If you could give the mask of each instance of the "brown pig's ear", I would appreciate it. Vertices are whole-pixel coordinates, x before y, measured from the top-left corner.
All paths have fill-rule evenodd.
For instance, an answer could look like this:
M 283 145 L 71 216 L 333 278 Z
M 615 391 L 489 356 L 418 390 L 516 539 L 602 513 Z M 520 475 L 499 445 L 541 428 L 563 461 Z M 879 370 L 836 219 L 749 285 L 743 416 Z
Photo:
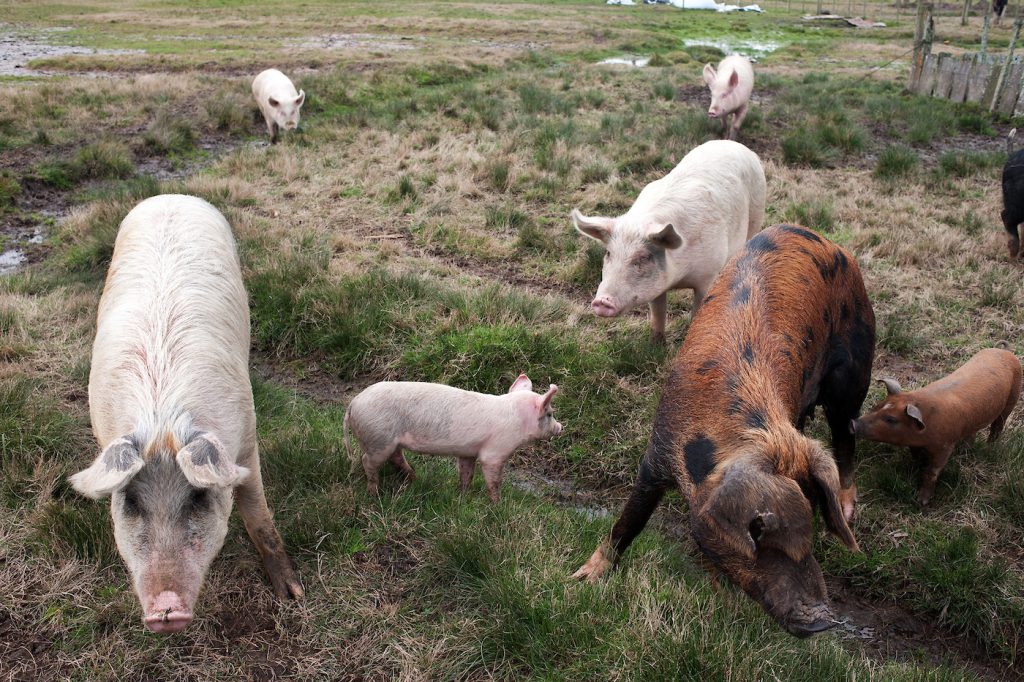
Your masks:
M 837 467 L 832 457 L 819 446 L 815 446 L 815 451 L 810 458 L 810 471 L 812 479 L 818 491 L 822 504 L 822 511 L 827 527 L 834 534 L 852 551 L 860 551 L 857 541 L 847 523 L 838 498 L 840 484 Z
M 737 463 L 727 469 L 720 483 L 700 512 L 694 530 L 698 542 L 710 540 L 725 544 L 748 559 L 754 559 L 759 546 L 771 547 L 785 553 L 795 561 L 801 561 L 810 551 L 810 530 L 811 508 L 795 481 L 744 463 Z
M 225 487 L 234 487 L 243 481 L 250 473 L 247 468 L 237 466 L 231 459 L 219 439 L 211 433 L 199 433 L 177 452 L 176 460 L 186 478 L 191 485 L 200 488 Z
M 71 476 L 69 481 L 76 491 L 93 499 L 100 499 L 127 486 L 133 477 L 145 464 L 135 440 L 130 435 L 113 440 L 98 456 L 90 467 Z
M 916 424 L 918 430 L 923 431 L 925 428 L 925 424 L 923 420 L 923 416 L 919 408 L 915 405 L 911 403 L 908 403 L 905 409 L 906 413 Z

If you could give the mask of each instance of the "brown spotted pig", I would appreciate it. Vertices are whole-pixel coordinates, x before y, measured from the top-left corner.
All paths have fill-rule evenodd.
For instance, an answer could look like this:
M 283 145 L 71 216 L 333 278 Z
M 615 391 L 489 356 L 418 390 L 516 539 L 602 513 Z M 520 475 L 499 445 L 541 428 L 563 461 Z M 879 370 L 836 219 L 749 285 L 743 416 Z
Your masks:
M 612 568 L 646 523 L 666 490 L 677 485 L 689 502 L 692 535 L 708 563 L 744 590 L 790 633 L 803 637 L 828 628 L 832 620 L 821 570 L 811 554 L 813 513 L 819 507 L 828 528 L 854 551 L 858 545 L 846 521 L 852 515 L 855 492 L 853 477 L 854 437 L 848 430 L 849 420 L 857 415 L 868 390 L 875 338 L 873 313 L 856 263 L 847 252 L 806 228 L 779 224 L 756 235 L 726 265 L 694 319 L 670 372 L 633 492 L 608 538 L 574 576 L 594 581 Z M 824 407 L 838 464 L 819 442 L 803 436 L 799 430 L 818 404 Z
M 925 461 L 918 498 L 921 505 L 927 505 L 934 494 L 937 480 L 958 442 L 968 439 L 984 427 L 989 426 L 989 442 L 994 441 L 1000 434 L 1021 393 L 1022 377 L 1021 363 L 1013 353 L 1003 347 L 981 350 L 953 373 L 915 391 L 903 392 L 899 383 L 892 379 L 880 379 L 887 389 L 887 397 L 860 419 L 851 420 L 850 432 L 868 440 L 909 447 L 913 453 Z

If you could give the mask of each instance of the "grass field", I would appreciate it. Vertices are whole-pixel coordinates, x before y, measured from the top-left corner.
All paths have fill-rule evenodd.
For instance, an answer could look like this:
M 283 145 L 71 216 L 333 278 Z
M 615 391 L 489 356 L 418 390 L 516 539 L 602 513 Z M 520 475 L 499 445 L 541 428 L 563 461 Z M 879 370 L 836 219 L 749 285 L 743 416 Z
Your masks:
M 792 639 L 737 589 L 712 590 L 687 530 L 685 501 L 673 494 L 609 580 L 593 586 L 568 580 L 613 523 L 643 452 L 665 371 L 689 324 L 689 293 L 670 296 L 667 346 L 651 345 L 642 312 L 609 322 L 592 317 L 588 304 L 600 278 L 601 251 L 572 230 L 569 210 L 614 215 L 717 129 L 708 123 L 701 67 L 722 53 L 697 41 L 775 43 L 756 65 L 755 103 L 739 138 L 762 157 L 768 178 L 768 224 L 785 220 L 809 225 L 857 255 L 879 322 L 875 374 L 922 386 L 1003 338 L 1022 354 L 1022 267 L 1005 256 L 999 183 L 1009 122 L 981 110 L 903 94 L 912 25 L 865 31 L 813 28 L 780 10 L 756 16 L 684 12 L 666 6 L 608 7 L 598 1 L 389 2 L 8 2 L 0 32 L 28 41 L 108 51 L 36 58 L 28 76 L 0 76 L 0 249 L 21 248 L 29 263 L 0 281 L 0 679 L 540 679 L 907 680 L 1014 679 L 1024 675 L 1024 424 L 1016 414 L 997 445 L 978 439 L 953 455 L 928 511 L 915 505 L 918 469 L 905 450 L 859 443 L 859 513 L 853 528 L 863 552 L 855 555 L 821 532 L 814 542 L 841 623 L 807 642 Z M 201 594 L 192 628 L 171 638 L 148 634 L 113 540 L 108 508 L 75 495 L 65 478 L 95 457 L 86 392 L 95 311 L 118 223 L 139 199 L 162 192 L 196 193 L 220 207 L 236 230 L 252 309 L 253 377 L 268 500 L 307 589 L 304 602 L 279 604 L 237 519 Z M 367 384 L 386 378 L 437 381 L 486 392 L 504 391 L 520 370 L 562 389 L 554 403 L 564 434 L 513 456 L 501 504 L 490 505 L 480 480 L 460 497 L 454 460 L 411 456 L 419 480 L 409 486 L 385 469 L 380 499 L 367 497 L 362 475 L 351 478 L 340 429 L 347 400 Z M 307 94 L 301 129 L 269 147 L 248 90 L 253 75 L 272 65 L 286 71 Z M 968 49 L 978 28 L 940 19 L 937 37 Z M 653 58 L 644 69 L 598 65 L 600 59 L 627 54 Z M 1006 48 L 1010 22 L 993 33 L 992 46 Z M 809 430 L 826 438 L 821 418 Z

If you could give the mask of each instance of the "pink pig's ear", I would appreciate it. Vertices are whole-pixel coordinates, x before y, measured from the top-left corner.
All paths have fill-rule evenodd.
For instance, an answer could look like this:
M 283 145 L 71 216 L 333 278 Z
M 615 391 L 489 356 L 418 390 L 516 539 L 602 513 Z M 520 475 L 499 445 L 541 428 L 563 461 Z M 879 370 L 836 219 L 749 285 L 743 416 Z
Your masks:
M 715 69 L 711 63 L 706 64 L 703 70 L 703 78 L 705 82 L 709 87 L 713 84 L 717 74 Z
M 538 398 L 539 411 L 543 411 L 547 408 L 554 396 L 558 391 L 557 385 L 551 384 L 547 392 Z
M 533 389 L 532 382 L 525 373 L 521 373 L 511 386 L 508 393 L 525 390 L 526 391 L 532 391 Z
M 731 75 L 729 79 L 728 84 L 730 88 L 735 88 L 738 83 L 738 72 L 734 70 Z

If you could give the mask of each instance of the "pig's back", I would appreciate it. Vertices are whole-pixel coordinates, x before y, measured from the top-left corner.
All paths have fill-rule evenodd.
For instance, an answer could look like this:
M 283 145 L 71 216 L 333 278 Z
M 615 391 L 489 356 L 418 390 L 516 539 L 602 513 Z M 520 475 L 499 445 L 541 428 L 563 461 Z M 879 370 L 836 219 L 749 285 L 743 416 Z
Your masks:
M 998 348 L 988 348 L 980 351 L 970 358 L 966 363 L 949 374 L 927 385 L 920 391 L 940 397 L 950 393 L 979 393 L 978 399 L 987 394 L 999 394 L 1004 397 L 1015 388 L 1019 392 L 1021 380 L 1021 363 L 1014 353 Z
M 252 89 L 254 94 L 259 98 L 268 97 L 273 94 L 291 97 L 297 97 L 298 94 L 291 80 L 284 74 L 276 69 L 267 69 L 256 76 L 253 82 Z
M 720 455 L 738 447 L 746 430 L 769 427 L 772 423 L 796 424 L 818 400 L 821 381 L 839 363 L 849 363 L 853 357 L 866 357 L 862 372 L 869 372 L 874 343 L 874 316 L 856 264 L 849 253 L 805 228 L 778 224 L 760 233 L 727 263 L 695 317 L 676 358 L 658 410 L 655 428 L 664 430 L 660 438 L 673 445 L 673 461 L 686 462 L 689 447 L 697 450 L 702 442 L 716 443 Z M 689 476 L 676 474 L 679 481 L 689 481 Z
M 120 228 L 99 307 L 89 386 L 93 428 L 101 444 L 131 432 L 154 436 L 167 430 L 181 438 L 183 428 L 211 429 L 226 443 L 233 443 L 253 428 L 252 394 L 248 376 L 249 312 L 233 237 L 227 221 L 213 206 L 199 198 L 182 195 L 161 195 L 142 202 L 127 215 Z
M 766 180 L 759 156 L 742 144 L 726 140 L 715 140 L 696 147 L 666 176 L 647 185 L 623 219 L 623 223 L 644 227 L 648 221 L 670 223 L 691 243 L 709 239 L 722 240 L 727 248 L 726 256 L 735 252 L 746 239 L 760 228 L 766 195 Z

